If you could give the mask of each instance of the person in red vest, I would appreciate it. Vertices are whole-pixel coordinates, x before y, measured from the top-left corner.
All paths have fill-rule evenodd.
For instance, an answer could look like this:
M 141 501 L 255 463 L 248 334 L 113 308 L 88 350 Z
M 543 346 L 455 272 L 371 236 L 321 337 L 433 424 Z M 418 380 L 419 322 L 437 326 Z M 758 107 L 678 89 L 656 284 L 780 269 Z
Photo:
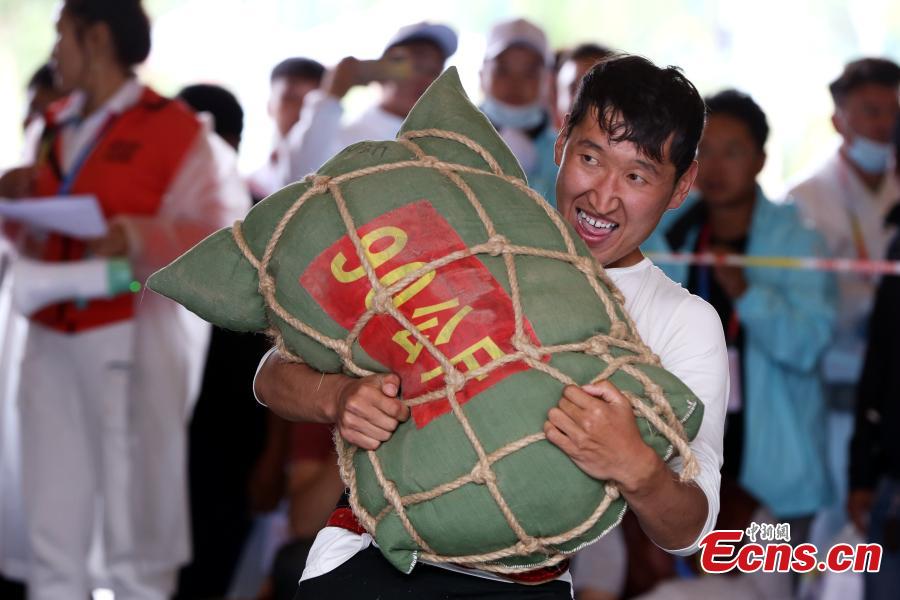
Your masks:
M 123 600 L 169 598 L 178 569 L 190 556 L 185 464 L 186 428 L 202 371 L 209 327 L 177 305 L 153 293 L 141 296 L 126 292 L 88 301 L 74 298 L 31 313 L 20 390 L 24 491 L 32 562 L 28 585 L 31 600 L 86 599 L 94 586 L 86 560 L 96 531 L 102 531 L 105 583 Z M 53 66 L 62 88 L 72 93 L 48 109 L 33 165 L 6 172 L 0 180 L 0 196 L 36 197 L 83 194 L 96 196 L 109 225 L 108 233 L 99 239 L 81 240 L 57 234 L 31 235 L 21 247 L 34 259 L 77 266 L 84 258 L 101 257 L 121 259 L 139 282 L 215 230 L 230 223 L 247 209 L 250 199 L 237 174 L 234 153 L 181 103 L 165 98 L 138 82 L 132 70 L 150 54 L 150 23 L 139 0 L 64 0 L 57 18 Z

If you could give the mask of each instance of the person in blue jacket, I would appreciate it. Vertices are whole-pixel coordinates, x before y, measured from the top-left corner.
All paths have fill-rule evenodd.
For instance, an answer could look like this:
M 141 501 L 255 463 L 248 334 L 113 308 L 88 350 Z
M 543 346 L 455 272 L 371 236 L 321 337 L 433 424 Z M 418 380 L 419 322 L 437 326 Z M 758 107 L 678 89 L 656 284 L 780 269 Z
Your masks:
M 808 537 L 809 527 L 816 511 L 830 502 L 832 490 L 826 467 L 825 405 L 817 366 L 831 339 L 836 312 L 833 276 L 821 271 L 688 265 L 661 265 L 669 276 L 713 304 L 721 318 L 729 349 L 731 385 L 725 435 L 723 478 L 731 478 L 765 504 L 780 521 L 791 523 L 792 542 L 799 543 Z M 765 114 L 749 96 L 731 89 L 706 99 L 709 111 L 708 124 L 698 150 L 700 169 L 693 193 L 677 211 L 668 212 L 643 248 L 646 252 L 706 252 L 758 256 L 818 256 L 825 252 L 821 236 L 803 224 L 793 205 L 771 203 L 755 180 L 766 161 L 764 146 L 769 132 Z

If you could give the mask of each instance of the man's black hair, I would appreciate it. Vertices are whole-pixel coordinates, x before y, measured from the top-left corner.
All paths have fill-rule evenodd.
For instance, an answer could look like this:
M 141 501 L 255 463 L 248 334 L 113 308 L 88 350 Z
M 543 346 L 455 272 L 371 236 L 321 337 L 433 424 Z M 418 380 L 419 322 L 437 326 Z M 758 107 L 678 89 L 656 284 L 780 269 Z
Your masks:
M 33 73 L 28 82 L 26 89 L 47 89 L 51 90 L 56 88 L 54 72 L 49 63 L 44 63 Z
M 855 90 L 865 85 L 872 84 L 895 88 L 900 86 L 900 66 L 888 59 L 880 58 L 864 58 L 848 63 L 845 67 L 841 75 L 828 86 L 835 105 L 840 106 L 848 95 Z
M 684 174 L 695 159 L 697 148 L 705 122 L 706 110 L 703 100 L 694 86 L 677 67 L 660 68 L 645 58 L 632 55 L 616 55 L 598 63 L 584 76 L 564 131 L 566 138 L 579 123 L 595 114 L 600 127 L 614 143 L 625 141 L 635 144 L 641 154 L 661 163 L 668 159 L 676 167 L 676 180 Z M 671 144 L 666 157 L 666 144 L 671 138 Z
M 278 63 L 272 70 L 270 76 L 270 82 L 283 78 L 291 78 L 309 80 L 320 83 L 323 77 L 325 70 L 324 66 L 318 62 L 309 58 L 297 57 L 292 57 L 284 60 Z
M 177 98 L 181 99 L 196 112 L 207 112 L 212 114 L 215 122 L 215 133 L 226 139 L 233 137 L 239 140 L 243 129 L 243 111 L 236 97 L 226 89 L 217 85 L 207 84 L 196 84 L 185 87 L 177 94 Z
M 709 117 L 716 114 L 725 115 L 734 118 L 744 123 L 748 129 L 758 149 L 763 152 L 769 132 L 769 128 L 766 116 L 762 109 L 749 95 L 733 89 L 728 89 L 705 99 Z
M 144 10 L 140 0 L 65 0 L 63 10 L 86 26 L 104 22 L 109 27 L 118 60 L 127 69 L 144 62 L 149 54 L 151 43 L 149 18 Z

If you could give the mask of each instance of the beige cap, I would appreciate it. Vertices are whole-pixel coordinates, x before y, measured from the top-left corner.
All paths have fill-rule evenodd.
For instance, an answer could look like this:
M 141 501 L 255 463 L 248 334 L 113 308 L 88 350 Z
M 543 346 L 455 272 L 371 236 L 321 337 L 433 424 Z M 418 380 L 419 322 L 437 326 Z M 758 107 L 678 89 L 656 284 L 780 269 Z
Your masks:
M 486 60 L 492 60 L 509 48 L 515 46 L 525 46 L 531 48 L 544 58 L 545 64 L 549 66 L 554 60 L 545 34 L 541 28 L 526 19 L 519 18 L 498 23 L 491 28 L 487 39 Z

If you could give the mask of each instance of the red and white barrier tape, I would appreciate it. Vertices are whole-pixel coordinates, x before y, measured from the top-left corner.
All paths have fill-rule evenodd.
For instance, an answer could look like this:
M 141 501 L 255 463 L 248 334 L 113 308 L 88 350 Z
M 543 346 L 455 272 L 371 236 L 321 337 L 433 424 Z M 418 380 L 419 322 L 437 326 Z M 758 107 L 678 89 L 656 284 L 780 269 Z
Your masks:
M 855 273 L 885 275 L 900 275 L 900 261 L 847 259 L 836 258 L 762 256 L 751 256 L 730 254 L 694 253 L 649 253 L 645 255 L 657 264 L 682 264 L 697 265 L 774 268 L 825 271 L 843 273 Z

